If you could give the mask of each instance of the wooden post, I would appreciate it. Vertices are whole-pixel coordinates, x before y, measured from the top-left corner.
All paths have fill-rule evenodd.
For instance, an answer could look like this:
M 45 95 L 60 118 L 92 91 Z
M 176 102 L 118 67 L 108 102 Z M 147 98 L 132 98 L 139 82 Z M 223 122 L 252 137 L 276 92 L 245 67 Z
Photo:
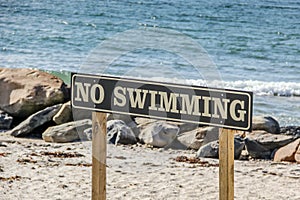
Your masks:
M 219 200 L 233 200 L 234 198 L 234 135 L 235 131 L 234 130 L 224 129 L 220 129 L 219 140 Z
M 106 147 L 107 149 L 106 142 L 106 113 L 94 112 L 92 114 L 92 129 L 93 133 L 92 140 L 92 200 L 105 200 L 106 198 Z

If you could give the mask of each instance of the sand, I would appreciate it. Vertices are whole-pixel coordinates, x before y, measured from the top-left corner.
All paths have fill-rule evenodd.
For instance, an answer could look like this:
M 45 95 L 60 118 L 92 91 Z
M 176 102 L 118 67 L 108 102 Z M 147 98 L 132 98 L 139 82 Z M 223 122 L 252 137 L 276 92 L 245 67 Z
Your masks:
M 34 200 L 47 199 L 52 200 L 91 199 L 91 142 L 79 142 L 59 144 L 47 143 L 39 139 L 33 139 L 15 138 L 0 132 L 0 200 L 7 200 Z M 139 199 L 145 200 L 150 199 L 168 200 L 179 199 L 218 199 L 218 160 L 214 159 L 200 159 L 206 164 L 178 162 L 173 159 L 180 156 L 194 157 L 195 151 L 190 151 L 150 148 L 143 145 L 122 146 L 108 145 L 107 162 L 107 200 L 126 199 L 130 200 Z M 248 199 L 300 200 L 300 164 L 282 163 L 277 163 L 270 161 L 259 161 L 235 161 L 235 199 L 243 200 Z

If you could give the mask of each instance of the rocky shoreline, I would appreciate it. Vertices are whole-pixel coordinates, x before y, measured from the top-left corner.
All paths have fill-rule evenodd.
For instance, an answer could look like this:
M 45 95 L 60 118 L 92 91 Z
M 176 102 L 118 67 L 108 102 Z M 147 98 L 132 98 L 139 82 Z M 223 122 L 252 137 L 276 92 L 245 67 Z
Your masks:
M 72 109 L 70 103 L 70 87 L 60 79 L 50 74 L 38 70 L 26 69 L 14 69 L 0 68 L 0 129 L 6 130 L 0 134 L 5 134 L 17 137 L 42 138 L 45 142 L 59 143 L 92 140 L 91 125 L 91 112 Z M 107 131 L 108 143 L 119 145 L 145 144 L 148 146 L 157 148 L 186 150 L 191 149 L 197 152 L 195 157 L 218 158 L 218 150 L 219 146 L 218 141 L 219 133 L 218 128 L 199 126 L 194 124 L 173 122 L 126 116 L 108 114 Z M 284 161 L 300 163 L 300 126 L 286 127 L 281 127 L 274 117 L 268 116 L 253 116 L 253 132 L 238 132 L 235 136 L 235 159 L 245 160 L 258 159 L 262 159 L 273 160 L 277 162 Z

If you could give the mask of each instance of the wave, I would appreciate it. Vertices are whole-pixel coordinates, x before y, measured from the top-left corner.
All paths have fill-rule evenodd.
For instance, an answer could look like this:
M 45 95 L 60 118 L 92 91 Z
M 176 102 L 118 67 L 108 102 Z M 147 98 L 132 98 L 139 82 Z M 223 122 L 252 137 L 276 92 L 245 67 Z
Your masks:
M 256 95 L 261 96 L 300 96 L 300 83 L 292 82 L 269 82 L 250 80 L 246 80 L 248 81 L 242 81 L 224 82 L 224 86 L 225 88 L 238 89 L 244 90 L 251 91 Z
M 261 96 L 269 96 L 296 97 L 300 97 L 300 83 L 296 82 L 269 82 L 253 80 L 237 81 L 212 81 L 208 84 L 205 80 L 201 79 L 197 80 L 190 79 L 186 80 L 182 80 L 174 78 L 163 78 L 159 77 L 161 78 L 154 78 L 155 81 L 159 81 L 175 83 L 180 83 L 197 86 L 224 88 L 227 89 L 232 89 L 239 90 L 250 91 L 254 93 L 254 95 Z

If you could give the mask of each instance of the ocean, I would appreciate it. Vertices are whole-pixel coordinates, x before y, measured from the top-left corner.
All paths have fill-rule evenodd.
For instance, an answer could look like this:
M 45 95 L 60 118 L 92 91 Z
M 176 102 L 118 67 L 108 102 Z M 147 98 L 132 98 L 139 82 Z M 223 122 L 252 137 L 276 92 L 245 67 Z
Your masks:
M 275 117 L 279 122 L 281 126 L 300 125 L 300 1 L 282 0 L 244 1 L 215 0 L 209 1 L 197 0 L 160 0 L 144 1 L 124 0 L 120 1 L 78 0 L 67 1 L 59 0 L 0 0 L 0 66 L 10 68 L 36 68 L 52 72 L 64 79 L 68 79 L 69 72 L 79 72 L 95 74 L 101 72 L 111 75 L 126 76 L 173 82 L 182 82 L 195 85 L 203 85 L 215 82 L 225 88 L 245 90 L 254 92 L 254 115 L 270 115 Z M 204 55 L 206 60 L 195 65 L 195 60 Z M 93 55 L 98 56 L 99 63 L 93 62 Z M 210 65 L 198 70 L 205 61 Z M 108 57 L 109 63 L 103 64 Z

